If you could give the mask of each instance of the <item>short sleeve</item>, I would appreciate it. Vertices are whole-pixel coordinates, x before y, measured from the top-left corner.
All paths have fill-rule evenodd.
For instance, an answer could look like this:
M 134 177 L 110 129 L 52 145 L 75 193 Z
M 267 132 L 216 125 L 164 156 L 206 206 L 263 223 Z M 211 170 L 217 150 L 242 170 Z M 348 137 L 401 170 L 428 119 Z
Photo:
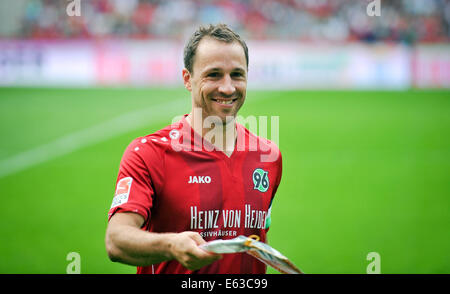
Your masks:
M 282 156 L 280 150 L 278 150 L 277 165 L 277 178 L 275 183 L 275 187 L 273 191 L 272 200 L 273 200 L 277 191 L 279 184 L 280 186 L 282 175 Z
M 278 149 L 278 155 L 276 163 L 275 162 L 276 166 L 277 174 L 270 202 L 268 212 L 266 219 L 266 224 L 265 229 L 267 233 L 269 229 L 271 224 L 271 211 L 274 198 L 280 184 L 282 175 L 282 158 L 281 153 Z
M 120 164 L 118 175 L 116 183 L 116 188 L 111 207 L 108 214 L 108 221 L 116 212 L 132 212 L 137 213 L 143 217 L 147 223 L 150 217 L 150 213 L 153 203 L 154 190 L 148 168 L 142 157 L 143 152 L 139 152 L 139 150 L 144 148 L 138 146 L 138 140 L 135 140 L 129 145 L 125 151 Z

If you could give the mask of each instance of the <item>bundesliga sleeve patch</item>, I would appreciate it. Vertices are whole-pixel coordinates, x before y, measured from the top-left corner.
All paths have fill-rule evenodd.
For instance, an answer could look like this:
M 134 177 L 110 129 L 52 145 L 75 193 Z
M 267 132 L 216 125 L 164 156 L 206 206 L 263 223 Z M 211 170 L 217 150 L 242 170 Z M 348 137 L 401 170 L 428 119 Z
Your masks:
M 119 206 L 125 203 L 127 203 L 129 195 L 131 189 L 132 179 L 131 177 L 127 177 L 118 181 L 115 193 L 111 207 L 112 208 Z

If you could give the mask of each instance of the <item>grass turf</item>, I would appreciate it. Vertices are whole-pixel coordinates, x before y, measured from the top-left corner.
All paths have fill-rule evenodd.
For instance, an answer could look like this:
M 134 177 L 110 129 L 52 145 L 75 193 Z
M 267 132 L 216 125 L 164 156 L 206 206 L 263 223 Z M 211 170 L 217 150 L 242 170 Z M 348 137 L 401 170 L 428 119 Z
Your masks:
M 450 237 L 448 233 L 450 228 L 450 98 L 449 91 L 250 91 L 240 114 L 245 117 L 251 115 L 280 116 L 279 146 L 283 155 L 283 178 L 272 208 L 272 224 L 269 233 L 269 243 L 289 258 L 306 273 L 366 273 L 367 253 L 374 251 L 381 255 L 381 273 L 450 273 Z M 124 149 L 133 138 L 153 132 L 172 122 L 169 115 L 166 120 L 146 125 L 98 144 L 92 145 L 0 179 L 2 198 L 0 257 L 0 273 L 65 273 L 68 253 L 74 251 L 81 254 L 81 273 L 134 273 L 136 268 L 110 262 L 104 248 L 104 234 L 107 222 L 107 212 L 111 203 L 119 162 Z M 18 153 L 43 144 L 69 133 L 95 125 L 124 113 L 148 107 L 175 98 L 185 97 L 186 103 L 180 106 L 179 114 L 189 113 L 189 94 L 181 89 L 69 89 L 0 88 L 0 161 Z

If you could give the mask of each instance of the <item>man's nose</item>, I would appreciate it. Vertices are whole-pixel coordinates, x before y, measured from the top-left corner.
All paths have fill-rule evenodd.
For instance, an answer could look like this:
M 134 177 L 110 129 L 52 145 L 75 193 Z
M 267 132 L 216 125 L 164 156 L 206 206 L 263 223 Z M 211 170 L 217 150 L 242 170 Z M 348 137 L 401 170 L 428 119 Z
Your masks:
M 219 88 L 219 92 L 225 95 L 231 95 L 235 93 L 235 87 L 233 83 L 233 81 L 229 75 L 225 75 L 221 81 Z

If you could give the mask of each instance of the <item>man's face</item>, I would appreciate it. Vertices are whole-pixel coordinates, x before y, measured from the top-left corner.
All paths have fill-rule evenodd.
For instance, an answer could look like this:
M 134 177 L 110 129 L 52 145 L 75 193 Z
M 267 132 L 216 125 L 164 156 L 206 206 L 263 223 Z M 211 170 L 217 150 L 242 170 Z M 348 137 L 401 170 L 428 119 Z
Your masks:
M 203 119 L 209 116 L 218 116 L 225 123 L 227 115 L 235 117 L 244 102 L 246 94 L 247 78 L 247 70 L 245 53 L 243 48 L 238 42 L 228 43 L 223 42 L 210 38 L 206 37 L 199 42 L 194 60 L 193 69 L 193 74 L 183 69 L 183 77 L 186 88 L 191 91 L 193 107 L 197 107 L 202 108 Z

